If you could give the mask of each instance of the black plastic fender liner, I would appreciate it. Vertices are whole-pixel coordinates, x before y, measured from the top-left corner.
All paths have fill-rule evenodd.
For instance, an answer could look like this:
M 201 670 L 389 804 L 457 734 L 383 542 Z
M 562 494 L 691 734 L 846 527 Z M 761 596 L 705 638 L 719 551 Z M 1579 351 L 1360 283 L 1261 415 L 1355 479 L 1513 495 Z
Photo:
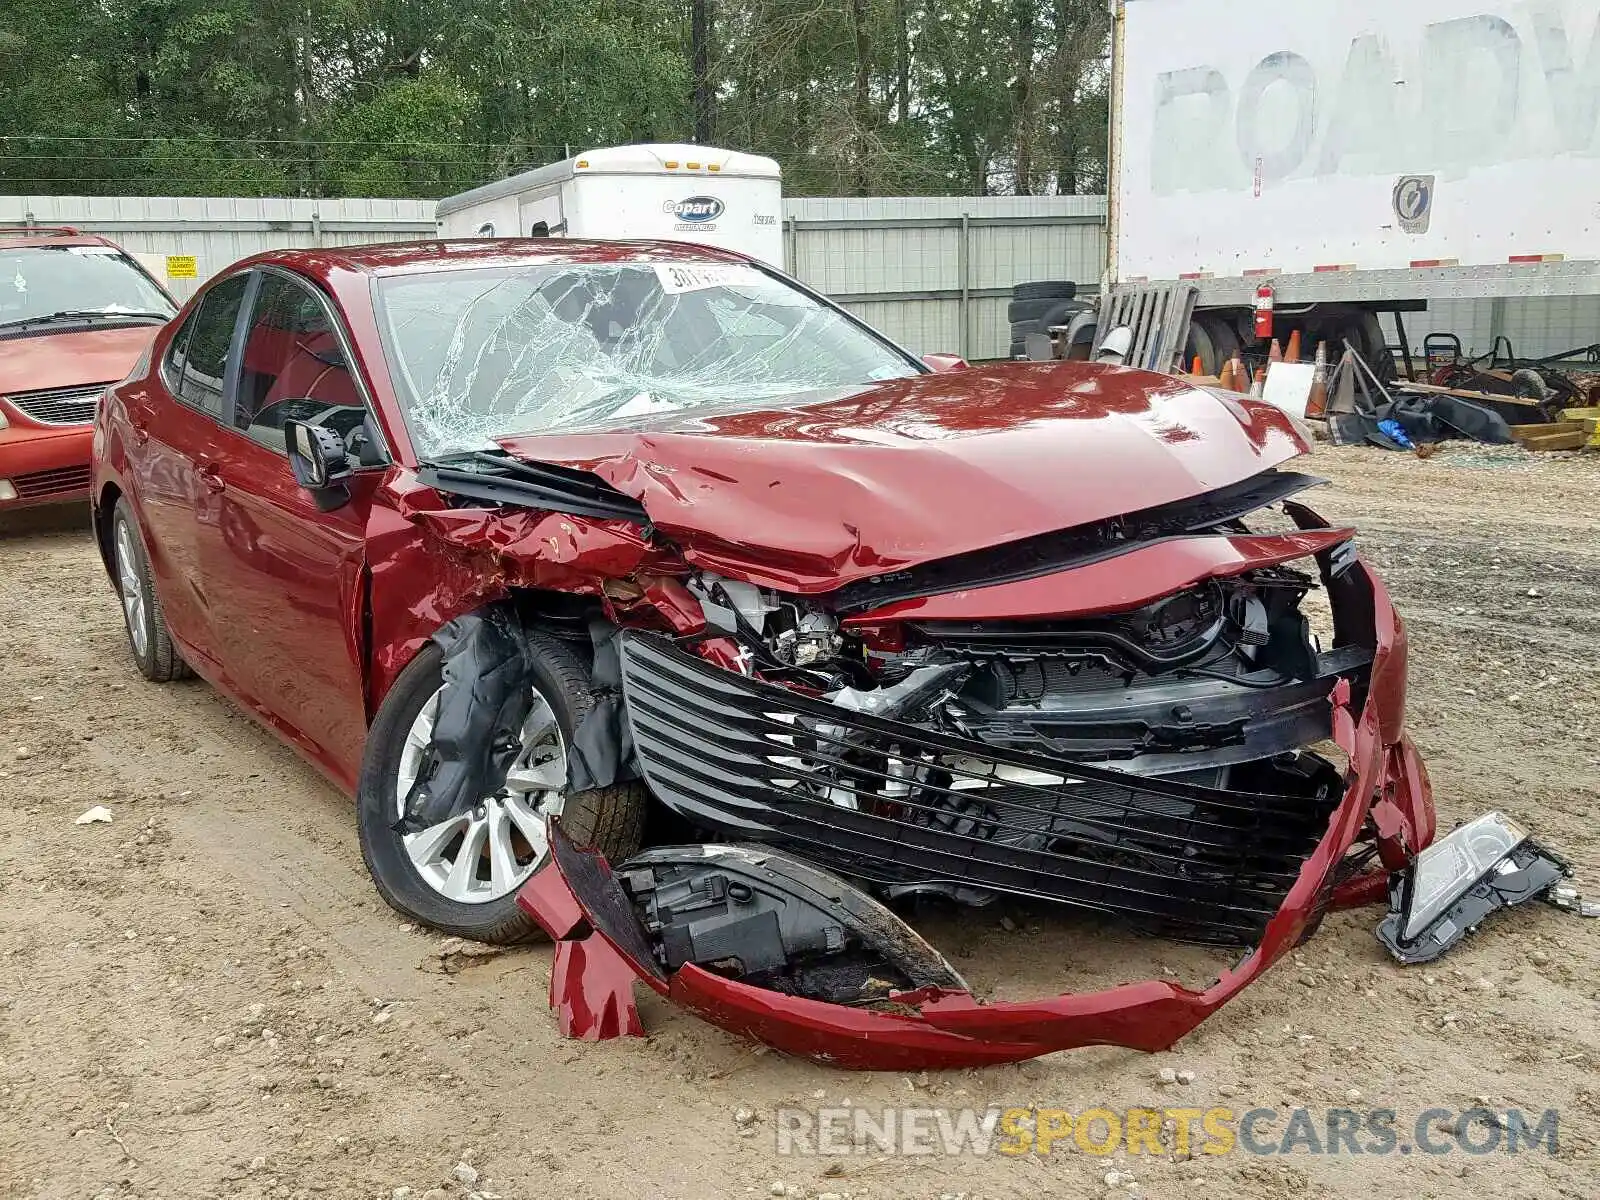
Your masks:
M 530 653 L 523 627 L 513 610 L 504 605 L 492 605 L 449 622 L 433 636 L 444 655 L 443 682 L 428 756 L 405 800 L 404 824 L 415 830 L 436 825 L 476 804 L 502 784 L 506 764 L 495 763 L 495 744 L 518 733 L 529 706 Z
M 624 720 L 619 649 L 620 628 L 603 618 L 594 618 L 589 625 L 592 646 L 591 677 L 593 705 L 574 731 L 568 753 L 568 786 L 574 794 L 640 778 L 627 725 Z

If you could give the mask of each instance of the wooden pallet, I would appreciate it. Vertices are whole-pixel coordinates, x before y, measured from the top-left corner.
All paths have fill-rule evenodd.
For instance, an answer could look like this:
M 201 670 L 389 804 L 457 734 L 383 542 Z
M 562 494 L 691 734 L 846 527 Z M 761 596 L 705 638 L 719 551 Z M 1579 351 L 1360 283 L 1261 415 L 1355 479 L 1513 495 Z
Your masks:
M 1580 449 L 1590 442 L 1593 432 L 1580 420 L 1540 424 L 1510 426 L 1510 432 L 1525 448 L 1534 451 L 1551 451 Z
M 1577 422 L 1581 424 L 1588 436 L 1584 444 L 1588 448 L 1600 448 L 1600 407 L 1587 407 L 1562 410 L 1563 422 Z

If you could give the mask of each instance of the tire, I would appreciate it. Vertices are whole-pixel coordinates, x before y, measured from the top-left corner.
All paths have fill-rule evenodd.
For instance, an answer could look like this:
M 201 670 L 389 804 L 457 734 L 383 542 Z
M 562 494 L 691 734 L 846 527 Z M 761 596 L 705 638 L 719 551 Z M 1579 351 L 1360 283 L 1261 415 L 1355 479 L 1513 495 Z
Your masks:
M 406 739 L 422 711 L 442 685 L 443 653 L 430 641 L 400 675 L 383 702 L 370 729 L 357 793 L 358 825 L 363 858 L 380 895 L 398 913 L 445 933 L 491 944 L 514 944 L 543 936 L 537 924 L 516 906 L 516 887 L 500 898 L 479 902 L 451 900 L 427 882 L 412 861 L 397 825 L 399 810 L 397 782 Z M 614 864 L 634 854 L 641 843 L 647 796 L 642 783 L 626 783 L 564 797 L 562 825 L 577 844 L 596 846 Z M 593 705 L 589 672 L 571 649 L 557 638 L 531 631 L 528 636 L 534 651 L 534 686 L 552 708 L 565 745 L 570 747 L 573 731 Z
M 155 588 L 141 532 L 131 506 L 125 497 L 117 500 L 112 519 L 111 545 L 115 577 L 131 654 L 141 674 L 150 682 L 165 683 L 189 677 L 192 673 L 173 643 L 160 600 Z M 130 594 L 137 594 L 137 603 L 129 604 Z
M 1231 322 L 1219 315 L 1203 314 L 1195 319 L 1194 323 L 1202 328 L 1205 336 L 1209 338 L 1216 361 L 1219 374 L 1222 364 L 1232 360 L 1235 355 L 1242 353 L 1243 345 Z
M 1014 326 L 1025 325 L 1035 329 L 1041 329 L 1053 324 L 1062 323 L 1059 318 L 1065 314 L 1071 314 L 1088 307 L 1086 303 L 1067 298 L 1046 298 L 1027 300 L 1013 300 L 1008 304 L 1007 321 Z
M 1222 364 L 1218 358 L 1216 349 L 1206 325 L 1199 320 L 1192 320 L 1184 350 L 1183 371 L 1192 370 L 1193 360 L 1197 357 L 1201 360 L 1202 374 L 1208 376 L 1219 376 Z
M 1027 320 L 1011 319 L 1011 341 L 1019 341 L 1031 333 L 1049 333 L 1055 325 L 1070 325 L 1076 316 L 1085 312 L 1093 312 L 1094 306 L 1082 301 L 1023 301 L 1028 306 L 1038 306 L 1038 315 Z M 1011 307 L 1018 307 L 1014 301 Z
M 1077 283 L 1070 281 L 1031 281 L 1014 285 L 1012 289 L 1012 301 L 1075 299 L 1077 295 Z
M 1392 354 L 1387 348 L 1387 341 L 1377 314 L 1365 313 L 1356 317 L 1350 340 L 1360 351 L 1378 381 L 1386 387 L 1397 380 L 1399 372 Z

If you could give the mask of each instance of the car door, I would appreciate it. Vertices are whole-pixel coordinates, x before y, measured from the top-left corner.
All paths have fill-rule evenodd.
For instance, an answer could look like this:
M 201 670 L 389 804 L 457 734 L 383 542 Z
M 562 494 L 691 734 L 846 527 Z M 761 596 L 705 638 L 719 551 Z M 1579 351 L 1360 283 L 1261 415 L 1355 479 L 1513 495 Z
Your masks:
M 366 735 L 363 626 L 366 518 L 387 457 L 378 451 L 365 389 L 352 367 L 347 336 L 328 300 L 306 281 L 281 270 L 261 268 L 253 283 L 229 375 L 227 410 L 208 465 L 215 492 L 216 523 L 206 526 L 201 556 L 211 595 L 215 643 L 234 692 L 352 791 Z M 326 513 L 291 475 L 282 423 L 290 418 L 335 427 L 353 448 L 368 438 L 367 469 L 357 469 L 349 484 L 350 501 Z
M 158 370 L 147 387 L 124 392 L 131 433 L 129 456 L 141 522 L 157 588 L 169 627 L 191 663 L 205 673 L 216 657 L 210 634 L 208 581 L 200 559 L 200 526 L 214 506 L 215 479 L 207 473 L 223 408 L 225 363 L 243 308 L 249 277 L 242 273 L 211 285 L 169 344 Z

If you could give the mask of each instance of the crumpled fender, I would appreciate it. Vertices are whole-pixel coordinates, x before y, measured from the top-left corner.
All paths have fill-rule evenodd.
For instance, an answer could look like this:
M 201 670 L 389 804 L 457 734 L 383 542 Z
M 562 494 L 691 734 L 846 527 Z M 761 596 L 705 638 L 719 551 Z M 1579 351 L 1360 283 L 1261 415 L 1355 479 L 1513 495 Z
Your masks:
M 418 482 L 414 475 L 395 468 L 375 496 L 366 535 L 371 576 L 371 644 L 373 648 L 367 703 L 374 713 L 401 670 L 443 625 L 509 594 L 512 588 L 546 589 L 601 598 L 608 605 L 642 601 L 668 607 L 667 619 L 680 634 L 692 627 L 699 606 L 670 574 L 684 570 L 676 554 L 651 545 L 638 527 L 626 522 L 531 510 L 504 511 L 482 508 L 450 508 L 437 491 Z M 629 595 L 617 595 L 627 579 L 640 577 Z
M 724 1029 L 800 1056 L 851 1069 L 949 1068 L 1009 1062 L 1088 1045 L 1116 1045 L 1149 1052 L 1166 1050 L 1299 944 L 1328 908 L 1383 899 L 1384 870 L 1338 882 L 1335 871 L 1373 814 L 1383 859 L 1408 859 L 1433 839 L 1434 821 L 1428 777 L 1408 736 L 1385 745 L 1383 697 L 1393 692 L 1373 685 L 1361 714 L 1353 713 L 1349 683 L 1342 680 L 1333 691 L 1333 739 L 1348 757 L 1345 795 L 1258 946 L 1201 992 L 1160 979 L 1029 1002 L 981 1003 L 967 991 L 895 995 L 895 1011 L 839 1005 L 779 993 L 714 974 L 690 963 L 666 977 L 658 966 L 625 951 L 599 928 L 595 906 L 613 902 L 593 881 L 610 882 L 610 869 L 598 858 L 581 892 L 573 888 L 554 853 L 519 892 L 518 903 L 558 941 L 558 972 L 552 974 L 551 1000 L 567 1036 L 597 1038 L 635 1031 L 638 1019 L 631 992 L 636 978 Z M 1344 571 L 1360 571 L 1371 592 L 1375 681 L 1392 667 L 1404 672 L 1404 650 L 1397 617 L 1382 582 L 1356 557 Z M 1307 511 L 1299 519 L 1307 526 L 1319 520 Z M 552 844 L 564 837 L 553 822 Z

